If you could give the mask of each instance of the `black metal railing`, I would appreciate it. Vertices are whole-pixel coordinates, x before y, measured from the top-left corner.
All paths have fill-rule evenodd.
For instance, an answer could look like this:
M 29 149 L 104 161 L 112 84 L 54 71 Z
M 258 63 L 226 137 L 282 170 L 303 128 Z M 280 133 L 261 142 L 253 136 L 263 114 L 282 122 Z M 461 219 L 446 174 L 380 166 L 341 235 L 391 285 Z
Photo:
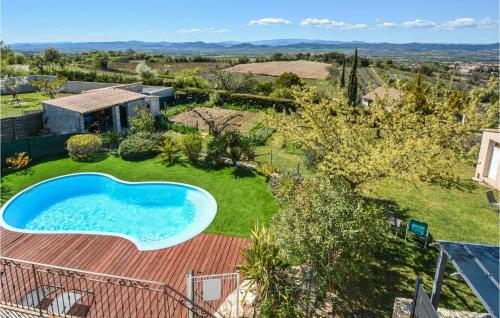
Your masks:
M 0 304 L 4 310 L 20 310 L 43 317 L 162 317 L 167 318 L 176 317 L 213 317 L 211 310 L 204 308 L 190 300 L 178 291 L 167 284 L 130 278 L 78 270 L 1 257 L 0 262 Z

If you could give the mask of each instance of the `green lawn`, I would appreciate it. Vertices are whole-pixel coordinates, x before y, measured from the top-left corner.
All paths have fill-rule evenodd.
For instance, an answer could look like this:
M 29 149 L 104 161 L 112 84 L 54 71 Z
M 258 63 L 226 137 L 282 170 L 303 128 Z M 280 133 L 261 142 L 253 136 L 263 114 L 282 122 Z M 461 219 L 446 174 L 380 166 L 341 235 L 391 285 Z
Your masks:
M 248 236 L 255 222 L 264 223 L 268 222 L 276 210 L 276 205 L 263 177 L 253 172 L 240 170 L 230 167 L 218 170 L 208 170 L 194 167 L 188 163 L 167 167 L 161 164 L 157 158 L 138 162 L 129 162 L 113 156 L 109 156 L 101 161 L 88 163 L 76 162 L 68 158 L 42 162 L 34 165 L 26 171 L 20 172 L 2 177 L 2 202 L 21 190 L 33 184 L 46 179 L 65 174 L 81 172 L 98 172 L 107 173 L 124 180 L 133 181 L 172 181 L 185 183 L 198 186 L 210 192 L 217 201 L 218 209 L 216 217 L 206 232 L 238 236 Z
M 42 109 L 41 102 L 51 98 L 39 92 L 32 93 L 18 94 L 18 101 L 12 99 L 12 95 L 2 95 L 0 102 L 0 117 L 3 118 L 19 116 L 23 115 L 23 111 L 34 110 Z M 59 94 L 62 96 L 72 95 L 70 94 Z
M 202 187 L 213 194 L 218 204 L 217 216 L 206 232 L 229 235 L 248 236 L 254 222 L 268 222 L 277 209 L 276 205 L 263 177 L 249 171 L 243 171 L 230 167 L 218 170 L 209 170 L 194 167 L 186 163 L 167 168 L 156 159 L 137 162 L 128 162 L 113 156 L 109 156 L 100 161 L 83 163 L 66 158 L 36 163 L 28 170 L 4 176 L 2 180 L 2 202 L 27 186 L 45 179 L 69 173 L 94 171 L 108 173 L 122 179 L 132 181 L 160 180 L 182 182 Z M 481 243 L 497 244 L 499 239 L 498 226 L 498 214 L 486 207 L 485 192 L 487 188 L 471 183 L 470 187 L 462 189 L 444 189 L 440 187 L 422 184 L 415 186 L 391 180 L 386 180 L 363 190 L 367 196 L 388 202 L 392 209 L 401 212 L 406 220 L 413 217 L 429 222 L 432 239 L 454 240 Z M 403 238 L 390 238 L 383 249 L 379 251 L 373 266 L 375 274 L 366 280 L 361 288 L 371 294 L 364 298 L 374 316 L 390 317 L 395 297 L 411 298 L 417 274 L 422 274 L 426 290 L 430 294 L 437 258 L 437 249 L 432 247 L 424 250 L 405 243 Z M 480 312 L 484 310 L 472 292 L 459 276 L 450 277 L 455 270 L 450 264 L 446 273 L 440 306 L 446 308 Z M 271 139 L 268 146 L 259 148 L 258 153 L 265 153 L 273 148 L 273 163 L 284 168 L 295 169 L 297 164 L 301 163 L 302 155 L 295 150 L 286 151 L 281 148 L 278 140 Z M 473 175 L 473 167 L 464 164 L 457 167 L 457 173 L 465 178 Z M 262 155 L 259 160 L 270 161 L 270 156 Z
M 456 174 L 469 181 L 468 187 L 447 189 L 426 184 L 413 185 L 393 180 L 385 180 L 361 190 L 368 197 L 382 201 L 394 211 L 401 213 L 406 221 L 413 217 L 427 222 L 433 240 L 448 240 L 492 244 L 498 244 L 500 234 L 498 230 L 499 214 L 488 208 L 485 192 L 490 189 L 473 182 L 469 179 L 474 175 L 474 167 L 461 163 L 455 170 Z M 414 290 L 415 281 L 418 274 L 422 275 L 426 292 L 431 293 L 435 268 L 438 256 L 438 249 L 431 247 L 424 250 L 405 243 L 402 237 L 388 239 L 384 249 L 378 252 L 374 264 L 375 275 L 368 279 L 361 288 L 373 291 L 366 299 L 375 316 L 390 317 L 395 297 L 411 298 Z M 459 276 L 449 276 L 456 271 L 449 263 L 445 277 L 440 306 L 444 308 L 470 311 L 485 312 L 473 293 Z M 270 145 L 259 149 L 273 149 L 273 163 L 282 169 L 296 169 L 297 164 L 303 167 L 303 157 L 297 150 L 287 151 L 281 148 L 276 140 L 271 139 Z M 263 161 L 269 162 L 269 156 L 262 156 Z

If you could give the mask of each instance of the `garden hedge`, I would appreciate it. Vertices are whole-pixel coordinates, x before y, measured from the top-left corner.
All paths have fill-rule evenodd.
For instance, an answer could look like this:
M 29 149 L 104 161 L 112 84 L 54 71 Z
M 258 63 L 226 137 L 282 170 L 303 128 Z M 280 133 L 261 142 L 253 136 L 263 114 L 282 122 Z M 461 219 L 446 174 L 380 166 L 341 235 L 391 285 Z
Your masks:
M 295 110 L 297 106 L 294 100 L 279 98 L 274 98 L 266 96 L 249 94 L 233 93 L 227 91 L 219 90 L 220 104 L 229 103 L 248 106 L 248 107 L 260 109 L 274 108 L 278 111 L 289 110 Z M 209 100 L 211 90 L 207 89 L 191 88 L 186 88 L 181 91 L 177 91 L 175 94 L 175 101 L 177 104 L 186 103 L 203 103 Z

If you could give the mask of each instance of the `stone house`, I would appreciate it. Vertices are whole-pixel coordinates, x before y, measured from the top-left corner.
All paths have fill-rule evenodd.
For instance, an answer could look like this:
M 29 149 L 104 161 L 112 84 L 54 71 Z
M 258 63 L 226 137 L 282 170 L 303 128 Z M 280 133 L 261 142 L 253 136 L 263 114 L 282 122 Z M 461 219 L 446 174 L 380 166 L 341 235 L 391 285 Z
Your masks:
M 476 174 L 474 177 L 477 181 L 482 182 L 500 191 L 500 128 L 495 128 L 493 129 L 483 129 L 481 145 L 476 170 Z
M 44 128 L 48 129 L 52 133 L 59 134 L 114 131 L 119 132 L 129 127 L 130 123 L 130 118 L 136 114 L 137 108 L 149 109 L 154 116 L 158 115 L 160 110 L 159 97 L 157 96 L 143 94 L 136 91 L 142 91 L 142 85 L 130 84 L 132 85 L 121 85 L 87 91 L 79 94 L 58 98 L 42 102 L 44 113 Z

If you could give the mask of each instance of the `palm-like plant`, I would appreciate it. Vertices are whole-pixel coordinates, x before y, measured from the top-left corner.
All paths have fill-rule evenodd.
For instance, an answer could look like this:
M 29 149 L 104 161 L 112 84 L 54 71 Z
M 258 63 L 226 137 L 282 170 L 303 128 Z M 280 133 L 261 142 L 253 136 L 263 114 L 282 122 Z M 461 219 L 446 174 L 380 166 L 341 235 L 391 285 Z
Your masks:
M 171 138 L 165 138 L 159 145 L 154 148 L 156 151 L 160 152 L 160 157 L 162 162 L 170 166 L 175 164 L 179 159 L 181 155 L 181 149 L 178 145 L 176 141 Z
M 254 315 L 266 317 L 279 317 L 300 316 L 299 312 L 294 305 L 297 300 L 291 297 L 294 287 L 289 274 L 290 265 L 284 259 L 279 256 L 279 250 L 274 241 L 274 237 L 270 231 L 263 226 L 260 228 L 256 225 L 254 229 L 251 233 L 252 244 L 241 253 L 246 262 L 238 266 L 241 271 L 249 282 L 249 288 L 255 292 L 255 304 L 256 308 Z

